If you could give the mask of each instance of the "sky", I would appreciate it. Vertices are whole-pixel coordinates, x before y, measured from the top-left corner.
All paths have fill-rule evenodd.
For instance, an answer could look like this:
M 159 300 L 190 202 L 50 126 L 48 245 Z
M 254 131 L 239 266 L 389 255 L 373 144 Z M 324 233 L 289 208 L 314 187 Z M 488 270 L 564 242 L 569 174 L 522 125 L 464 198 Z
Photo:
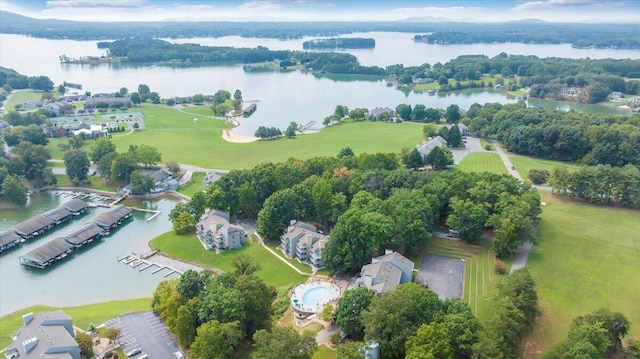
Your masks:
M 0 9 L 39 19 L 57 19 L 83 21 L 150 21 L 173 20 L 246 21 L 393 21 L 411 18 L 444 18 L 455 21 L 502 22 L 536 18 L 551 22 L 591 22 L 640 23 L 640 0 L 438 0 L 231 0 L 6 0 L 0 0 Z

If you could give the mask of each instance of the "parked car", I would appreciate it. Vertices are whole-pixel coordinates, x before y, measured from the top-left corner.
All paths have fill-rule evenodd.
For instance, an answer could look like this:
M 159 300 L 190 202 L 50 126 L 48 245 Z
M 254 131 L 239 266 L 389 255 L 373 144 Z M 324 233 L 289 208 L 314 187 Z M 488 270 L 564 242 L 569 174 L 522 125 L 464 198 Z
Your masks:
M 132 357 L 136 355 L 141 353 L 142 352 L 141 348 L 135 348 L 125 353 L 127 357 Z
M 455 238 L 459 237 L 458 236 L 458 231 L 454 230 L 449 230 L 447 234 L 446 233 L 446 237 Z
M 179 352 L 175 352 L 174 355 L 177 357 L 175 358 L 182 359 L 184 358 L 184 355 L 181 353 L 183 352 L 177 351 Z
M 147 354 L 144 354 L 140 356 L 136 359 L 147 359 L 149 358 Z

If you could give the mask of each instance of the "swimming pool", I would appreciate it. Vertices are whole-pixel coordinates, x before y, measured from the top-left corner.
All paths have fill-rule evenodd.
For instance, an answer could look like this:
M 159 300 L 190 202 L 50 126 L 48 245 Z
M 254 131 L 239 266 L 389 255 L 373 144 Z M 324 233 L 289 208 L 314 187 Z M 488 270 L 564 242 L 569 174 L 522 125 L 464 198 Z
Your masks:
M 309 314 L 321 312 L 326 304 L 331 303 L 335 305 L 335 303 L 340 296 L 341 292 L 340 288 L 336 285 L 329 281 L 317 279 L 310 282 L 304 283 L 297 286 L 292 290 L 291 301 L 291 305 L 296 312 Z

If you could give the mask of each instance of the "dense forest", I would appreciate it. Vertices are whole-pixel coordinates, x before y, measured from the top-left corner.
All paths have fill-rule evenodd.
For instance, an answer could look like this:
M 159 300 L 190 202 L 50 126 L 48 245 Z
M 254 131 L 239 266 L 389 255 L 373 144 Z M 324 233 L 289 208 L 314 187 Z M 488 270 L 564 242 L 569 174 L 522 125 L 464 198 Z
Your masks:
M 511 152 L 543 158 L 571 162 L 581 162 L 592 165 L 603 164 L 620 167 L 630 164 L 636 166 L 640 165 L 640 116 L 621 116 L 586 114 L 574 111 L 567 112 L 525 107 L 524 103 L 503 105 L 494 103 L 483 105 L 475 104 L 470 107 L 463 122 L 467 125 L 471 133 L 484 137 L 495 137 Z
M 310 40 L 303 42 L 303 49 L 344 49 L 367 48 L 375 48 L 375 39 L 371 38 L 330 38 L 328 39 L 318 39 Z
M 640 40 L 637 36 L 637 24 L 563 24 L 538 21 L 485 24 L 458 22 L 433 22 L 405 21 L 383 22 L 220 22 L 209 21 L 189 22 L 81 22 L 57 20 L 39 20 L 0 10 L 0 32 L 56 39 L 97 40 L 130 38 L 132 33 L 141 38 L 176 38 L 236 36 L 288 39 L 310 36 L 334 36 L 359 32 L 382 31 L 386 32 L 427 33 L 437 33 L 451 43 L 458 38 L 468 38 L 475 43 L 512 41 L 531 43 L 570 43 L 578 47 L 596 46 L 601 47 L 640 48 Z M 452 32 L 466 35 L 451 36 Z

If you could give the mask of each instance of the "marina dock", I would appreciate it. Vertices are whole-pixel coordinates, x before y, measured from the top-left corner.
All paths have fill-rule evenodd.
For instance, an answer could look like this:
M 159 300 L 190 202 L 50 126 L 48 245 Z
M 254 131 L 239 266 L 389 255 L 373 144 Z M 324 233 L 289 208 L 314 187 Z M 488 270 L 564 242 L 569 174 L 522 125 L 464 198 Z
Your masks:
M 124 264 L 137 269 L 141 272 L 154 267 L 158 267 L 153 269 L 150 273 L 155 274 L 159 273 L 164 277 L 168 277 L 173 274 L 183 275 L 183 271 L 171 266 L 159 263 L 146 259 L 151 257 L 159 251 L 154 251 L 146 255 L 139 255 L 132 253 L 128 255 L 122 257 L 118 257 L 117 261 Z M 159 272 L 166 270 L 163 274 Z

